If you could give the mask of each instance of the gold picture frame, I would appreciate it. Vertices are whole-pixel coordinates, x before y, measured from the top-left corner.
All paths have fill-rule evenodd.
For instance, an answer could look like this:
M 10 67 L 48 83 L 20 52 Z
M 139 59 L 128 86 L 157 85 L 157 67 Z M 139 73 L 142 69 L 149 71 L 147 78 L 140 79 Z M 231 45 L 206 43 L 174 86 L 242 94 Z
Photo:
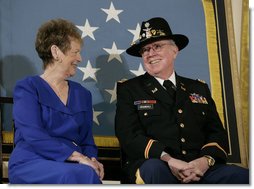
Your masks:
M 229 156 L 229 162 L 237 164 L 244 167 L 248 167 L 248 144 L 246 141 L 247 135 L 243 127 L 248 128 L 248 123 L 243 124 L 243 115 L 242 109 L 243 103 L 248 103 L 248 101 L 242 101 L 241 96 L 240 79 L 237 66 L 236 52 L 234 31 L 231 0 L 202 0 L 206 21 L 207 44 L 210 74 L 212 93 L 214 99 L 221 119 L 228 133 L 229 147 L 230 147 Z M 246 8 L 243 7 L 243 15 L 247 13 Z M 244 27 L 242 31 L 246 31 L 249 27 Z M 246 20 L 244 24 L 246 26 Z

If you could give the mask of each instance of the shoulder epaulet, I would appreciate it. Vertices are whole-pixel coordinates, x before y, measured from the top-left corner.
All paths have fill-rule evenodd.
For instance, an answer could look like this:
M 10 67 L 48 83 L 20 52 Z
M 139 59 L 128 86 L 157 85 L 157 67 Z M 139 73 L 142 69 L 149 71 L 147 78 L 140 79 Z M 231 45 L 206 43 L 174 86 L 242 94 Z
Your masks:
M 116 82 L 119 83 L 123 83 L 129 79 L 124 79 L 126 78 L 122 79 Z
M 204 80 L 198 79 L 196 80 L 198 81 L 205 84 L 206 82 Z

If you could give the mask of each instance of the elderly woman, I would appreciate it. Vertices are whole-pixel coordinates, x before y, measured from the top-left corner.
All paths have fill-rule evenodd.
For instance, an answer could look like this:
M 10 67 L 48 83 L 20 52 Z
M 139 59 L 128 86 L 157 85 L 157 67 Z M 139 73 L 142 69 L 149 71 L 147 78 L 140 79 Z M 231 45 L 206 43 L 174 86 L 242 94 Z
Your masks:
M 42 75 L 30 76 L 17 82 L 14 92 L 14 98 L 13 117 L 15 121 L 15 147 L 11 155 L 9 163 L 9 179 L 10 183 L 17 184 L 27 183 L 32 184 L 100 184 L 104 174 L 103 165 L 97 161 L 97 148 L 94 142 L 92 131 L 92 98 L 90 92 L 79 84 L 67 79 L 76 73 L 77 66 L 82 60 L 80 52 L 82 47 L 82 39 L 74 24 L 68 21 L 61 19 L 57 19 L 48 21 L 39 28 L 36 39 L 35 46 L 39 56 L 42 59 L 44 71 Z

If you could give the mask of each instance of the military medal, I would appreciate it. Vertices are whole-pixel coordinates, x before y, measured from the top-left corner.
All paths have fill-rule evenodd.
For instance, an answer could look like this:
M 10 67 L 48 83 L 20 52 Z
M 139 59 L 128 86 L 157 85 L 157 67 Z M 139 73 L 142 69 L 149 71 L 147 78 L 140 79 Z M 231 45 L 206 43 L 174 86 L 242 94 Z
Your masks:
M 192 103 L 195 103 L 208 104 L 208 103 L 205 97 L 202 96 L 198 94 L 194 93 L 193 93 L 188 97 L 191 99 Z

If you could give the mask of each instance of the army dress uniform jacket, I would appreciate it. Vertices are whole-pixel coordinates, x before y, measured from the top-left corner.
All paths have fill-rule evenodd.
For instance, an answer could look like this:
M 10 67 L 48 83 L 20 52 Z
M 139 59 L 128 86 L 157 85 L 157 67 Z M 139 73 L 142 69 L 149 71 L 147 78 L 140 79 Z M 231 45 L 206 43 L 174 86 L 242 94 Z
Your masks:
M 172 157 L 189 162 L 204 155 L 209 155 L 213 157 L 217 163 L 225 163 L 227 158 L 228 144 L 227 135 L 217 112 L 215 104 L 212 98 L 207 84 L 199 81 L 186 78 L 176 75 L 176 100 L 172 99 L 167 92 L 155 78 L 146 73 L 145 74 L 127 81 L 118 83 L 117 88 L 117 103 L 115 121 L 115 129 L 116 135 L 119 140 L 122 150 L 126 157 L 126 163 L 124 166 L 129 173 L 134 176 L 137 169 L 146 159 L 153 158 L 160 158 L 162 151 L 169 153 Z

